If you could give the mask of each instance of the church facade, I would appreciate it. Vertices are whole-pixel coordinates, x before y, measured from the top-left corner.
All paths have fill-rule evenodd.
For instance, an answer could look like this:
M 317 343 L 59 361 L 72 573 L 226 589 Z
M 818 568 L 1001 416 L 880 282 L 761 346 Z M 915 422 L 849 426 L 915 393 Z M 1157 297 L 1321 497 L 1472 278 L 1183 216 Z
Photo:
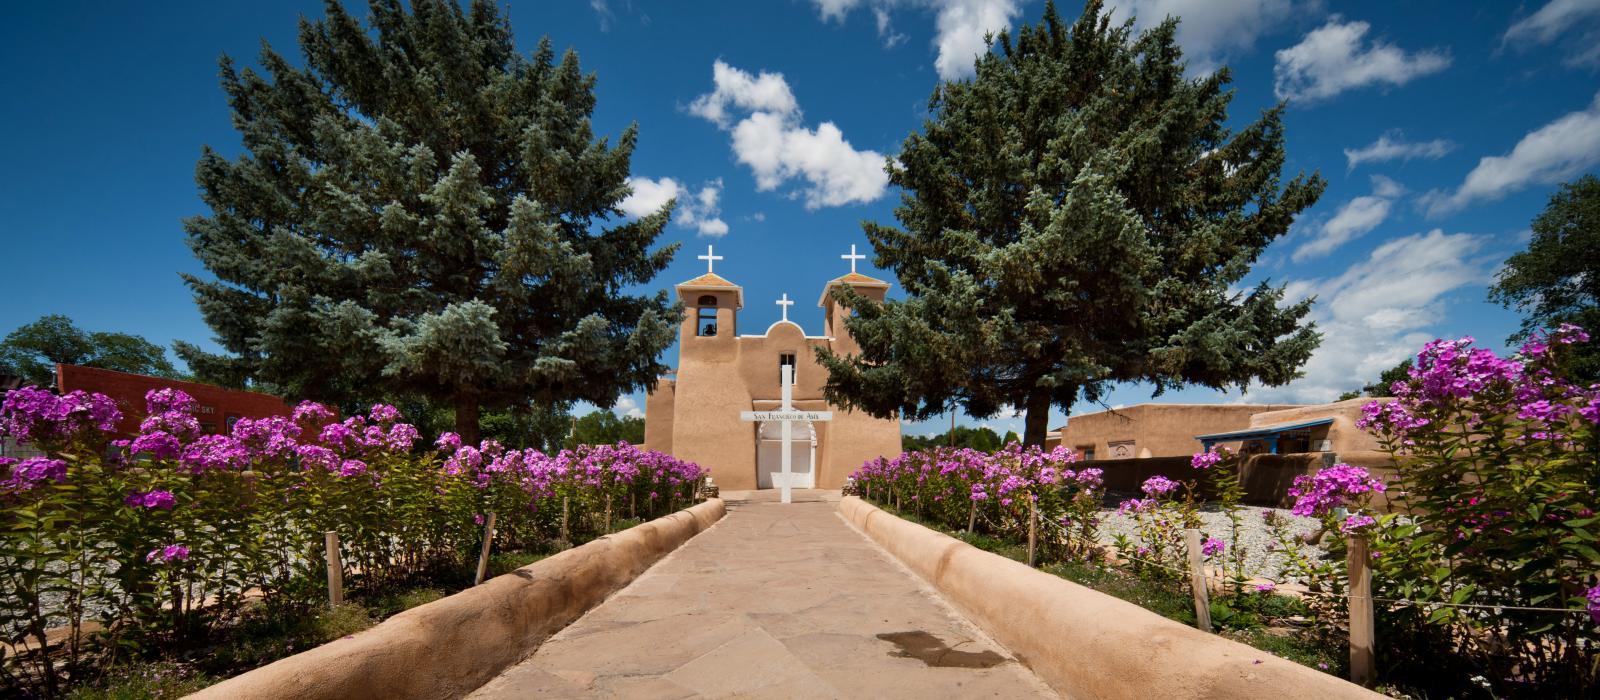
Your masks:
M 815 359 L 814 348 L 823 347 L 842 354 L 860 351 L 843 323 L 851 311 L 828 298 L 831 288 L 845 284 L 863 296 L 882 302 L 889 284 L 854 271 L 825 283 L 818 305 L 822 311 L 822 335 L 808 335 L 798 323 L 788 319 L 788 296 L 776 303 L 783 306 L 784 318 L 757 335 L 738 335 L 738 314 L 744 306 L 743 288 L 714 273 L 709 264 L 707 273 L 674 287 L 687 312 L 680 326 L 679 360 L 675 374 L 660 378 L 647 396 L 645 446 L 705 466 L 721 490 L 773 488 L 783 452 L 779 423 L 741 421 L 741 412 L 774 410 L 780 406 L 782 369 L 794 367 L 792 407 L 801 411 L 832 411 L 832 420 L 792 422 L 791 487 L 840 489 L 848 475 L 869 459 L 901 453 L 901 433 L 899 419 L 882 419 L 828 405 L 822 396 L 827 372 Z M 705 258 L 712 266 L 717 258 L 709 251 Z

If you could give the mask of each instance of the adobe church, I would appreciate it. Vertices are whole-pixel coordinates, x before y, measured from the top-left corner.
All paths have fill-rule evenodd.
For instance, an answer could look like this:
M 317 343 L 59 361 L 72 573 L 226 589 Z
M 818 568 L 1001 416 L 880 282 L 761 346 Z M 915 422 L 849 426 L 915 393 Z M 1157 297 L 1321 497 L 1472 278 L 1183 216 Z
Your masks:
M 744 307 L 743 288 L 714 273 L 715 254 L 707 248 L 708 272 L 674 287 L 687 309 L 680 328 L 679 359 L 675 376 L 660 378 L 647 397 L 645 446 L 709 468 L 717 486 L 728 491 L 774 487 L 782 458 L 781 423 L 741 421 L 742 412 L 775 410 L 780 407 L 782 368 L 793 367 L 792 408 L 799 411 L 832 411 L 831 421 L 791 421 L 791 487 L 837 489 L 867 460 L 901 453 L 901 431 L 898 419 L 880 419 L 828 405 L 822 396 L 827 372 L 816 360 L 813 348 L 824 347 L 841 354 L 860 351 L 843 323 L 850 311 L 829 299 L 831 288 L 846 284 L 864 297 L 882 302 L 890 284 L 854 271 L 857 256 L 853 247 L 849 259 L 852 272 L 825 283 L 818 306 L 822 309 L 822 335 L 810 335 L 787 315 L 792 302 L 785 296 L 778 301 L 784 317 L 758 335 L 738 335 L 738 312 Z

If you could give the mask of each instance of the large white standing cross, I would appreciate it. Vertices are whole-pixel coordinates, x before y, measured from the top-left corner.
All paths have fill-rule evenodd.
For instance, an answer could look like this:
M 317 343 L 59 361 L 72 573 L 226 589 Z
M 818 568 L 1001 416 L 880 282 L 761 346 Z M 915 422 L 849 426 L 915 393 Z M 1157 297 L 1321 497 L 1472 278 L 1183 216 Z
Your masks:
M 793 424 L 798 421 L 814 422 L 831 420 L 832 415 L 831 411 L 798 411 L 792 404 L 792 396 L 795 367 L 791 365 L 783 365 L 781 373 L 781 405 L 776 411 L 741 411 L 741 419 L 745 421 L 767 422 L 776 421 L 781 424 L 781 474 L 774 475 L 776 481 L 781 490 L 781 503 L 792 503 L 791 483 L 793 479 L 791 446 L 793 439 Z

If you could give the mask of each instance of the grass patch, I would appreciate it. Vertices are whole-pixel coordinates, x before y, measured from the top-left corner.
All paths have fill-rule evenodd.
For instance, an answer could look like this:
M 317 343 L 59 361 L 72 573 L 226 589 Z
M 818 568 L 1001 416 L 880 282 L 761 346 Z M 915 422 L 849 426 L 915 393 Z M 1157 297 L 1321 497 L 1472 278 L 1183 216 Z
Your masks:
M 121 667 L 113 670 L 103 679 L 92 684 L 76 687 L 65 696 L 68 700 L 153 700 L 184 697 L 214 683 L 215 679 L 181 664 L 165 661 L 160 661 Z
M 1191 626 L 1196 624 L 1193 599 L 1187 592 L 1175 590 L 1166 584 L 1137 576 L 1120 570 L 1088 563 L 1068 561 L 1050 564 L 1043 567 L 1044 571 L 1137 605 L 1175 621 Z

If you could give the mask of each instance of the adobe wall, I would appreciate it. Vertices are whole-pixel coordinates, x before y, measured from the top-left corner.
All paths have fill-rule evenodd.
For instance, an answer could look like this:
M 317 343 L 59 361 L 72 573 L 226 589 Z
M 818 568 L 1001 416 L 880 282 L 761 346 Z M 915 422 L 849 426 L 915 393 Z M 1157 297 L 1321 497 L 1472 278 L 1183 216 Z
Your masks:
M 645 448 L 667 454 L 673 454 L 675 380 L 662 377 L 649 390 L 646 397 Z
M 1376 438 L 1356 426 L 1356 421 L 1362 417 L 1362 407 L 1375 400 L 1382 402 L 1392 401 L 1392 398 L 1375 399 L 1363 397 L 1327 404 L 1294 407 L 1258 413 L 1251 417 L 1250 427 L 1332 418 L 1334 422 L 1329 425 L 1328 436 L 1333 452 L 1348 453 L 1380 450 L 1380 446 Z
M 947 599 L 1064 697 L 1080 698 L 1259 698 L 1267 700 L 1290 698 L 1382 698 L 1361 687 L 1257 649 L 1167 619 L 1138 606 L 976 548 L 929 529 L 892 516 L 855 497 L 847 495 L 839 504 L 840 516 L 936 588 Z
M 1087 445 L 1093 445 L 1096 459 L 1116 459 L 1109 446 L 1114 443 L 1133 442 L 1133 450 L 1129 457 L 1155 457 L 1188 456 L 1201 450 L 1195 435 L 1232 431 L 1251 426 L 1252 415 L 1291 407 L 1286 405 L 1226 404 L 1159 404 L 1151 403 L 1071 417 L 1062 429 L 1059 444 L 1075 450 Z
M 281 660 L 201 690 L 189 697 L 207 699 L 387 700 L 391 698 L 461 698 L 538 648 L 546 639 L 637 577 L 657 560 L 721 519 L 726 511 L 721 499 L 712 500 L 566 551 L 451 596 L 403 612 L 370 629 Z

